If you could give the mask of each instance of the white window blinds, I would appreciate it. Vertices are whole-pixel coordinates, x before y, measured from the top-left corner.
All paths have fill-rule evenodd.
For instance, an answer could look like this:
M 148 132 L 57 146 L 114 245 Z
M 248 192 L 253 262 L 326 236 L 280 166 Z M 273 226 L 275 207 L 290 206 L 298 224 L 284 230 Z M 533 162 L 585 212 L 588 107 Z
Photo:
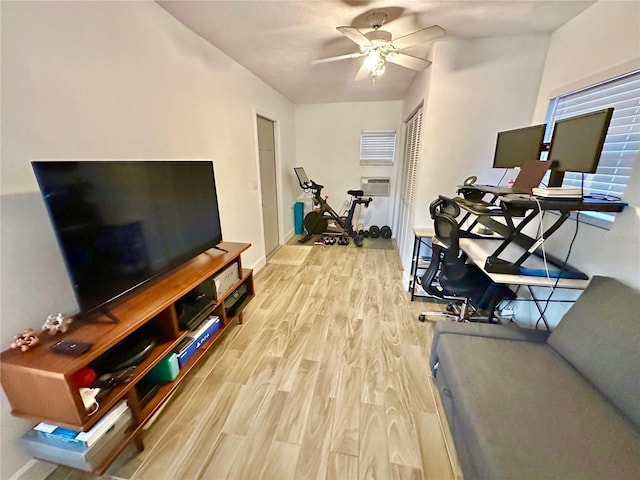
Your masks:
M 403 167 L 402 182 L 402 196 L 401 200 L 408 206 L 413 205 L 419 153 L 421 132 L 422 128 L 422 110 L 421 107 L 407 123 L 405 143 L 405 159 Z
M 412 233 L 413 219 L 413 206 L 419 155 L 421 130 L 422 130 L 422 107 L 419 107 L 407 122 L 405 127 L 404 150 L 403 158 L 402 173 L 399 179 L 399 199 L 396 236 L 401 257 L 404 259 L 411 250 L 414 238 Z
M 614 111 L 596 173 L 584 175 L 584 186 L 585 194 L 617 198 L 622 197 L 632 170 L 637 162 L 640 145 L 640 70 L 554 99 L 551 104 L 547 122 L 551 127 L 555 121 L 581 114 L 614 106 Z M 581 187 L 583 183 L 582 173 L 566 172 L 563 183 L 564 187 Z M 613 214 L 594 214 L 593 216 L 610 222 L 615 218 Z
M 393 130 L 378 130 L 376 131 L 365 131 L 361 132 L 360 141 L 360 163 L 363 165 L 389 165 L 393 164 L 395 158 L 396 132 Z

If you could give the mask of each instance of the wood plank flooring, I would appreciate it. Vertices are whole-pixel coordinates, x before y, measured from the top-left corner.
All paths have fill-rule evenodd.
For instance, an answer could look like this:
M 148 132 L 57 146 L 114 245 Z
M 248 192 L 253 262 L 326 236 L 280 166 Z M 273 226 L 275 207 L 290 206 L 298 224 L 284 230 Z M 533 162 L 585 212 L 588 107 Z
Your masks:
M 146 449 L 138 455 L 133 448 L 127 449 L 105 477 L 137 480 L 222 479 L 404 479 L 445 480 L 462 477 L 428 368 L 432 324 L 416 321 L 420 310 L 438 309 L 438 305 L 411 302 L 401 283 L 402 273 L 397 251 L 326 246 L 284 245 L 255 277 L 256 295 L 245 311 L 244 324 L 231 328 L 184 383 L 145 435 Z M 60 466 L 47 480 L 85 480 L 93 476 Z

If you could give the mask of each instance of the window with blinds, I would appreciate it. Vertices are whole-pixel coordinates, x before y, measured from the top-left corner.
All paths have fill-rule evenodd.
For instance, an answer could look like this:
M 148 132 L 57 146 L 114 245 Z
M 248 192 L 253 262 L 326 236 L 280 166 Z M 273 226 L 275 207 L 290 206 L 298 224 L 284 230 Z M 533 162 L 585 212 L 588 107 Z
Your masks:
M 379 130 L 375 131 L 365 131 L 361 132 L 360 141 L 360 165 L 392 165 L 395 159 L 396 133 L 394 130 Z
M 551 128 L 555 121 L 610 107 L 614 108 L 612 119 L 609 127 L 596 173 L 592 174 L 584 174 L 573 172 L 565 172 L 563 187 L 583 187 L 586 195 L 598 196 L 604 198 L 619 199 L 625 191 L 630 175 L 637 161 L 640 150 L 640 70 L 566 95 L 552 99 L 546 122 Z M 616 214 L 595 212 L 583 212 L 580 217 L 588 217 L 599 220 L 607 224 L 614 220 Z M 552 131 L 548 128 L 545 141 L 549 141 Z

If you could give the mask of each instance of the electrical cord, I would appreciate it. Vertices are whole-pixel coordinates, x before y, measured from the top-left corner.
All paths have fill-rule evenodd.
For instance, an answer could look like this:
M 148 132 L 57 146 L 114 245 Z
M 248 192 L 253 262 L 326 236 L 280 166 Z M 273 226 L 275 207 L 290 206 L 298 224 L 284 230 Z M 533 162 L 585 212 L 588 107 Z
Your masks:
M 551 280 L 548 265 L 546 254 L 545 240 L 544 236 L 543 219 L 543 212 L 542 207 L 538 198 L 537 197 L 533 197 L 536 202 L 538 206 L 538 211 L 539 223 L 538 230 L 540 245 L 542 249 L 543 261 L 548 282 L 551 283 Z
M 551 298 L 555 292 L 560 279 L 567 266 L 572 250 L 575 241 L 579 230 L 579 221 L 580 211 L 577 211 L 575 220 L 576 224 L 575 230 L 567 253 L 551 291 L 545 302 L 544 308 L 542 310 L 538 319 L 535 324 L 537 329 L 546 312 L 550 302 Z M 584 174 L 582 174 L 581 181 L 581 191 L 584 192 Z
M 577 212 L 576 219 L 576 226 L 573 237 L 569 245 L 569 249 L 561 267 L 558 275 L 555 281 L 551 291 L 547 299 L 546 299 L 544 307 L 536 323 L 536 329 L 537 329 L 541 320 L 542 320 L 550 302 L 551 298 L 555 291 L 562 275 L 566 268 L 579 228 L 579 216 L 580 212 Z

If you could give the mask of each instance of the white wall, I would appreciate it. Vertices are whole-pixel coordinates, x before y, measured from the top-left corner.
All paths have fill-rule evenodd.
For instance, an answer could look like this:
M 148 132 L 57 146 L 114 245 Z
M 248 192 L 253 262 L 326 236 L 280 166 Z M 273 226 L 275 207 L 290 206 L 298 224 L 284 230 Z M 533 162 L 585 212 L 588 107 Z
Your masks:
M 600 1 L 560 28 L 552 36 L 536 105 L 533 121 L 544 121 L 550 98 L 640 68 L 640 3 L 635 1 Z M 581 223 L 568 263 L 591 275 L 601 274 L 616 277 L 640 289 L 640 158 L 637 163 L 623 198 L 630 205 L 616 219 L 609 231 Z M 569 220 L 548 242 L 549 250 L 557 256 L 564 259 L 568 250 L 567 239 L 572 238 L 576 223 Z
M 403 123 L 407 121 L 421 104 L 426 111 L 426 103 L 430 86 L 432 68 L 424 70 L 416 75 L 409 88 L 405 93 L 403 99 L 403 108 L 402 117 Z M 433 58 L 433 48 L 428 58 Z
M 1 347 L 7 349 L 12 335 L 27 327 L 39 327 L 49 312 L 75 312 L 76 305 L 29 162 L 38 159 L 212 159 L 215 167 L 224 239 L 231 241 L 247 241 L 254 246 L 242 257 L 246 267 L 259 266 L 264 262 L 255 120 L 256 112 L 277 121 L 279 174 L 291 172 L 295 160 L 294 110 L 291 102 L 175 20 L 153 2 L 1 2 L 2 68 L 2 176 L 0 185 L 2 193 Z M 2 418 L 0 478 L 9 478 L 29 460 L 18 445 L 18 436 L 32 424 L 10 416 L 6 398 L 2 395 Z M 280 178 L 281 241 L 294 223 L 289 208 L 298 193 L 284 184 Z
M 360 133 L 364 130 L 395 130 L 397 134 L 396 155 L 396 165 L 398 165 L 402 153 L 401 136 L 401 100 L 390 102 L 368 102 L 295 105 L 296 141 L 296 158 L 297 166 L 302 166 L 310 178 L 325 186 L 322 193 L 329 196 L 329 203 L 337 212 L 349 197 L 346 192 L 350 189 L 359 189 L 361 176 L 391 177 L 392 192 L 390 197 L 372 197 L 373 201 L 367 209 L 362 209 L 360 220 L 366 228 L 373 226 L 393 225 L 393 200 L 396 171 L 397 167 L 375 166 L 361 167 L 359 162 Z M 290 171 L 291 181 L 297 186 L 293 170 Z M 363 88 L 371 87 L 363 83 Z
M 548 35 L 519 37 L 504 37 L 476 40 L 443 40 L 434 44 L 431 70 L 415 80 L 406 96 L 402 112 L 411 113 L 423 98 L 423 125 L 414 210 L 413 226 L 428 227 L 433 225 L 428 213 L 428 204 L 440 194 L 454 197 L 456 188 L 468 176 L 477 175 L 479 183 L 496 183 L 504 171 L 491 169 L 497 131 L 530 125 L 548 43 Z M 410 250 L 402 253 L 405 272 L 409 272 Z

